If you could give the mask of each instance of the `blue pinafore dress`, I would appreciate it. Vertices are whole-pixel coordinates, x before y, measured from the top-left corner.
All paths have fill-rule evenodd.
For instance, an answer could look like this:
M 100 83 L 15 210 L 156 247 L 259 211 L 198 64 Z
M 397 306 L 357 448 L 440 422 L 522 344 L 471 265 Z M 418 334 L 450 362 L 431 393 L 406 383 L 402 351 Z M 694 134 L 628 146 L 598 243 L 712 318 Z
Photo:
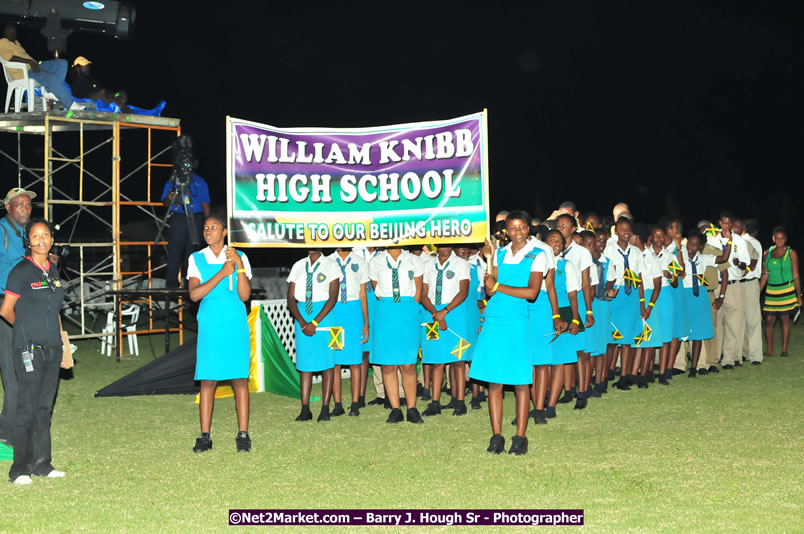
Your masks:
M 489 302 L 485 310 L 485 322 L 478 338 L 475 352 L 469 375 L 472 379 L 494 383 L 510 385 L 526 385 L 532 383 L 533 364 L 531 359 L 528 311 L 528 304 L 526 300 L 496 292 Z M 498 249 L 496 259 L 499 284 L 515 287 L 526 287 L 529 282 L 532 264 L 538 253 L 542 253 L 541 249 L 531 249 L 518 264 L 504 264 L 505 249 Z
M 227 278 L 223 279 L 201 300 L 197 317 L 198 327 L 195 380 L 222 380 L 248 378 L 250 359 L 250 336 L 245 303 L 237 296 L 238 277 L 233 275 L 233 286 L 230 292 Z M 194 252 L 192 256 L 204 282 L 210 279 L 221 270 L 221 264 L 209 264 L 202 252 Z M 239 256 L 243 257 L 243 252 L 238 251 Z
M 438 339 L 427 339 L 427 326 L 421 326 L 421 336 L 422 364 L 448 364 L 460 361 L 465 361 L 465 351 L 454 352 L 458 347 L 461 339 L 468 340 L 469 335 L 468 331 L 467 302 L 474 300 L 474 292 L 470 290 L 469 294 L 463 302 L 448 313 L 445 319 L 448 331 L 439 331 Z M 428 323 L 433 321 L 431 314 L 425 310 L 422 323 Z M 444 302 L 438 305 L 434 304 L 434 308 L 438 311 L 446 307 L 450 302 Z M 447 277 L 454 276 L 454 271 L 450 271 L 448 264 L 444 267 Z M 469 284 L 473 283 L 470 276 Z
M 571 335 L 568 331 L 560 335 L 551 344 L 553 365 L 568 364 L 577 362 L 577 352 L 579 349 L 579 340 L 578 335 Z M 566 272 L 567 259 L 558 259 L 556 265 L 555 281 L 554 283 L 557 295 L 559 309 L 570 306 L 570 302 L 567 289 Z M 579 320 L 583 321 L 585 318 L 585 310 L 583 315 L 581 315 L 581 309 L 582 291 L 576 291 L 576 297 L 578 301 L 579 315 Z
M 461 306 L 466 308 L 467 330 L 465 339 L 471 344 L 463 356 L 463 361 L 472 361 L 473 357 L 475 351 L 481 323 L 481 314 L 478 305 L 478 301 L 483 299 L 483 289 L 480 285 L 478 274 L 478 265 L 475 263 L 470 263 L 470 289 L 469 294 Z

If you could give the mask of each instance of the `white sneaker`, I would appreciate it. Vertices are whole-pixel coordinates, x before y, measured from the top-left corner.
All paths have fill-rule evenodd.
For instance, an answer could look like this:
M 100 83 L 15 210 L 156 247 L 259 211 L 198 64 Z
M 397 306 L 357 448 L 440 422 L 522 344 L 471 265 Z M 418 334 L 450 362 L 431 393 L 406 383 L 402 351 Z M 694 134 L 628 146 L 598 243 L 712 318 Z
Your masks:
M 69 110 L 73 111 L 82 110 L 86 109 L 86 106 L 77 102 L 73 102 L 70 107 Z
M 48 473 L 47 478 L 64 478 L 65 476 L 65 472 L 56 470 L 55 469 Z
M 26 475 L 21 475 L 17 477 L 17 478 L 13 480 L 13 484 L 20 485 L 28 485 L 32 484 L 32 480 L 30 476 Z

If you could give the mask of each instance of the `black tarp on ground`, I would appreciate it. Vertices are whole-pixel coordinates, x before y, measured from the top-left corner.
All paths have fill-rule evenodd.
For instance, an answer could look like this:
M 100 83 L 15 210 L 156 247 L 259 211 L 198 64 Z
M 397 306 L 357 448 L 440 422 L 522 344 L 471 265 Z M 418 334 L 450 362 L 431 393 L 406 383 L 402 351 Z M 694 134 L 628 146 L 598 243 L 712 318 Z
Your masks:
M 192 394 L 200 392 L 200 386 L 194 379 L 196 356 L 196 337 L 176 349 L 138 369 L 96 392 L 95 397 L 110 396 L 123 396 L 169 394 Z

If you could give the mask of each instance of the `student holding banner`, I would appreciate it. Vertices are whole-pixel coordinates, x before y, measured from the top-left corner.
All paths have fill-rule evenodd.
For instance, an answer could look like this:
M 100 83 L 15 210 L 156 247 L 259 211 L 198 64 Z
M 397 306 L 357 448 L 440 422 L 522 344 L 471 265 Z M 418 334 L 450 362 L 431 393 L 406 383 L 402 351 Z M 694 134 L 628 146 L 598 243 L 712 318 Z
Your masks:
M 201 432 L 193 451 L 199 453 L 212 449 L 210 431 L 216 385 L 219 380 L 230 380 L 234 391 L 239 430 L 236 439 L 237 451 L 249 452 L 252 443 L 248 434 L 249 414 L 249 399 L 248 382 L 250 358 L 250 337 L 245 304 L 251 293 L 251 269 L 247 255 L 223 244 L 228 233 L 225 216 L 211 215 L 203 223 L 203 237 L 209 246 L 189 256 L 187 277 L 190 299 L 195 302 L 201 301 L 197 317 L 198 323 L 198 335 L 195 379 L 201 382 L 199 408 Z
M 531 219 L 527 212 L 517 211 L 509 214 L 506 220 L 506 229 L 511 241 L 508 245 L 492 252 L 490 269 L 495 273 L 484 276 L 486 291 L 491 297 L 485 312 L 485 323 L 478 339 L 470 374 L 471 378 L 489 383 L 489 412 L 493 435 L 487 451 L 493 454 L 504 453 L 505 440 L 501 433 L 502 425 L 502 385 L 513 385 L 515 390 L 517 423 L 509 454 L 522 455 L 527 453 L 528 442 L 525 436 L 528 421 L 529 389 L 533 379 L 533 368 L 529 344 L 528 301 L 537 298 L 542 285 L 545 257 L 541 249 L 531 247 L 528 243 Z
M 329 348 L 330 334 L 329 330 L 336 325 L 334 314 L 330 313 L 338 300 L 341 275 L 340 269 L 335 261 L 322 255 L 321 250 L 310 250 L 307 257 L 296 262 L 293 266 L 287 280 L 289 284 L 287 298 L 288 308 L 295 321 L 296 361 L 297 370 L 301 373 L 301 412 L 295 421 L 305 421 L 313 419 L 309 404 L 313 373 L 322 372 L 322 407 L 317 422 L 330 420 L 329 404 L 334 380 L 335 351 Z
M 369 273 L 378 301 L 376 306 L 372 331 L 373 344 L 370 363 L 382 366 L 383 384 L 391 409 L 387 423 L 398 423 L 404 419 L 400 406 L 399 387 L 397 371 L 401 372 L 407 407 L 407 421 L 413 423 L 424 423 L 416 407 L 417 380 L 416 369 L 420 340 L 420 317 L 419 306 L 422 284 L 422 267 L 419 258 L 399 247 L 389 247 L 385 251 L 373 258 L 369 264 Z
M 450 363 L 454 371 L 453 390 L 455 401 L 453 415 L 458 416 L 465 415 L 467 410 L 464 398 L 466 386 L 465 364 L 462 357 L 469 346 L 463 347 L 467 343 L 469 322 L 466 309 L 463 305 L 469 295 L 470 269 L 469 263 L 456 255 L 451 246 L 438 246 L 437 257 L 432 261 L 428 261 L 424 268 L 422 294 L 422 305 L 431 318 L 426 322 L 421 336 L 422 354 L 422 364 L 432 365 L 432 401 L 423 413 L 424 417 L 441 414 L 440 395 L 445 366 Z
M 342 346 L 335 353 L 335 364 L 333 389 L 335 404 L 331 416 L 343 415 L 341 365 L 348 365 L 350 369 L 352 401 L 349 416 L 358 416 L 365 399 L 360 392 L 364 391 L 361 368 L 365 357 L 367 366 L 367 358 L 363 350 L 369 336 L 369 317 L 366 287 L 368 280 L 368 264 L 358 255 L 353 253 L 347 248 L 340 248 L 328 257 L 336 262 L 341 272 L 338 300 L 334 309 L 335 321 L 338 327 L 342 328 Z

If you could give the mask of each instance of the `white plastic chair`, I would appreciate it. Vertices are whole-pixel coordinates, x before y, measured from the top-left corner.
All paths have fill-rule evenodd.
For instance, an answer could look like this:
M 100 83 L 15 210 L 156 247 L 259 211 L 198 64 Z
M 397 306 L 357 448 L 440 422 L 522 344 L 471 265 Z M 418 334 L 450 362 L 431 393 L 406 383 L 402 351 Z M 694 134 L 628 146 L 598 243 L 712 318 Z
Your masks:
M 34 88 L 41 85 L 29 76 L 28 67 L 25 63 L 6 61 L 0 57 L 6 82 L 8 86 L 7 91 L 5 105 L 5 113 L 8 113 L 11 99 L 13 93 L 15 106 L 14 107 L 16 112 L 21 112 L 23 96 L 27 90 L 28 111 L 35 111 L 35 103 Z M 24 76 L 20 79 L 14 79 L 11 77 L 8 69 L 18 69 L 24 72 Z M 40 100 L 42 103 L 42 111 L 46 111 L 45 97 Z M 45 95 L 45 90 L 42 86 L 42 94 Z
M 102 330 L 102 334 L 108 334 L 101 337 L 101 354 L 106 354 L 107 357 L 111 357 L 114 343 L 109 338 L 114 336 L 115 331 L 114 316 L 114 312 L 107 312 L 107 322 L 105 326 Z M 121 310 L 121 320 L 125 321 L 125 317 L 130 317 L 132 322 L 122 327 L 127 332 L 135 332 L 137 329 L 137 323 L 139 318 L 140 308 L 137 304 L 133 304 Z M 128 341 L 129 353 L 135 356 L 139 355 L 137 334 L 128 334 L 126 337 Z

